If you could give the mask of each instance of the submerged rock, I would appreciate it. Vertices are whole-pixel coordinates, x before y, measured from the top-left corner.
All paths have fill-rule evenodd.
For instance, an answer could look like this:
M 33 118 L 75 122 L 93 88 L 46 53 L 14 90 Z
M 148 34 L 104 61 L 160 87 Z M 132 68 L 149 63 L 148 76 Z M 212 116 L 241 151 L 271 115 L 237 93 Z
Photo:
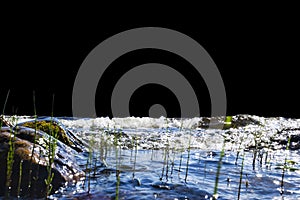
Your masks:
M 51 193 L 53 193 L 61 187 L 66 184 L 75 182 L 84 177 L 84 173 L 76 163 L 74 156 L 85 149 L 80 149 L 84 145 L 70 132 L 69 132 L 56 121 L 51 128 L 48 120 L 38 119 L 36 124 L 37 124 L 39 130 L 25 127 L 20 125 L 32 126 L 35 122 L 22 123 L 17 126 L 13 127 L 3 119 L 0 135 L 0 196 L 6 195 L 17 196 L 42 197 L 46 195 L 46 185 L 45 180 L 47 179 L 49 172 L 49 164 L 51 164 L 51 173 L 53 173 L 53 178 L 51 183 L 52 187 Z M 48 133 L 53 129 L 58 139 L 56 139 Z M 52 162 L 48 162 L 50 158 L 54 158 Z M 51 154 L 51 148 L 55 150 Z M 11 175 L 9 172 L 11 167 Z

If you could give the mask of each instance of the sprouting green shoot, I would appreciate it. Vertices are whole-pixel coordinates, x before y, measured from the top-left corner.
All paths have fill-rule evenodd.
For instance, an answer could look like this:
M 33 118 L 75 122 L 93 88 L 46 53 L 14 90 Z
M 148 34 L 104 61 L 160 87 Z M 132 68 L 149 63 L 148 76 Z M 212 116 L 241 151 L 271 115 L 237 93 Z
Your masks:
M 22 179 L 23 164 L 23 160 L 21 160 L 19 164 L 19 178 L 18 182 L 17 195 L 18 199 L 20 196 L 20 190 Z
M 218 198 L 218 193 L 217 195 L 218 188 L 218 184 L 219 180 L 220 172 L 222 165 L 222 160 L 225 154 L 225 138 L 224 140 L 222 150 L 220 154 L 219 162 L 218 163 L 216 176 L 214 190 L 213 198 L 216 199 Z
M 52 166 L 54 162 L 56 148 L 57 142 L 57 135 L 58 133 L 56 129 L 53 130 L 53 122 L 54 104 L 54 96 L 53 94 L 52 104 L 51 119 L 49 127 L 50 136 L 48 136 L 48 143 L 46 146 L 47 154 L 48 158 L 47 167 L 47 171 L 48 175 L 46 180 L 45 178 L 46 190 L 45 198 L 46 197 L 47 199 L 50 194 L 53 186 L 52 187 L 52 182 L 54 177 L 54 173 L 52 171 Z
M 10 195 L 11 185 L 12 180 L 11 179 L 13 166 L 14 160 L 15 142 L 14 144 L 15 138 L 15 134 L 13 128 L 14 125 L 16 125 L 18 119 L 17 118 L 13 116 L 12 118 L 12 122 L 13 126 L 12 126 L 10 131 L 9 142 L 9 150 L 7 156 L 7 163 L 6 180 L 6 192 L 5 192 L 7 197 L 11 196 Z

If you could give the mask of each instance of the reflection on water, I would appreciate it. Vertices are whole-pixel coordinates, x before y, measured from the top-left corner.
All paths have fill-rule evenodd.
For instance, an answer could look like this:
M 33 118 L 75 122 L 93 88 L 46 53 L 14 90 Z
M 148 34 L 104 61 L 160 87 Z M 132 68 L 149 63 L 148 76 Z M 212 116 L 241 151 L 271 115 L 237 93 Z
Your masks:
M 226 122 L 225 130 L 212 129 L 207 130 L 209 119 L 205 118 L 178 119 L 154 118 L 107 118 L 85 119 L 59 118 L 61 122 L 71 130 L 88 145 L 88 151 L 81 154 L 75 155 L 76 160 L 85 174 L 85 179 L 79 182 L 69 184 L 57 191 L 51 198 L 68 199 L 212 199 L 216 197 L 223 199 L 300 199 L 300 120 L 296 119 L 274 118 L 267 118 L 255 116 L 242 115 L 233 117 L 231 123 Z M 220 159 L 223 151 L 225 155 Z M 23 120 L 29 120 L 25 116 Z M 217 196 L 213 196 L 216 190 Z
M 213 199 L 217 170 L 223 143 L 225 138 L 225 151 L 218 180 L 218 199 L 237 199 L 240 194 L 240 199 L 295 199 L 300 198 L 300 149 L 287 150 L 287 143 L 283 144 L 279 142 L 270 144 L 265 143 L 266 130 L 254 133 L 255 126 L 235 130 L 231 129 L 226 131 L 214 130 L 168 128 L 129 129 L 103 128 L 95 127 L 88 128 L 73 127 L 84 140 L 91 145 L 93 151 L 90 155 L 90 159 L 87 163 L 88 155 L 77 159 L 87 173 L 87 179 L 83 182 L 64 188 L 54 196 L 64 199 L 72 199 L 76 198 L 85 199 L 194 199 Z M 274 138 L 275 133 L 271 132 Z
M 93 166 L 87 170 L 91 173 L 90 180 L 90 195 L 85 198 L 96 198 L 105 197 L 114 199 L 117 193 L 121 199 L 208 199 L 212 196 L 215 184 L 216 172 L 220 154 L 219 152 L 210 152 L 199 150 L 191 150 L 189 155 L 188 151 L 162 150 L 124 150 L 116 148 L 108 148 L 105 157 L 101 158 L 101 154 L 95 152 L 93 160 L 98 156 L 102 159 L 106 159 L 107 167 L 104 167 L 101 163 L 91 165 Z M 279 155 L 272 155 L 272 160 L 265 162 L 257 162 L 255 171 L 253 168 L 253 152 L 245 152 L 244 157 L 245 160 L 241 188 L 241 199 L 267 199 L 277 197 L 281 197 L 280 191 L 280 187 L 282 175 L 282 163 Z M 232 152 L 225 152 L 219 180 L 218 191 L 220 199 L 236 199 L 238 195 L 242 158 L 238 158 L 237 164 L 235 166 L 236 154 Z M 284 195 L 287 197 L 299 197 L 300 176 L 299 171 L 288 170 L 285 175 L 284 184 Z M 87 182 L 74 186 L 68 187 L 57 197 L 71 198 L 78 197 L 83 198 L 87 192 L 88 183 Z M 297 156 L 289 152 L 288 158 Z M 299 168 L 299 164 L 293 164 L 293 168 Z M 115 160 L 117 154 L 118 160 Z M 82 159 L 82 163 L 86 162 Z

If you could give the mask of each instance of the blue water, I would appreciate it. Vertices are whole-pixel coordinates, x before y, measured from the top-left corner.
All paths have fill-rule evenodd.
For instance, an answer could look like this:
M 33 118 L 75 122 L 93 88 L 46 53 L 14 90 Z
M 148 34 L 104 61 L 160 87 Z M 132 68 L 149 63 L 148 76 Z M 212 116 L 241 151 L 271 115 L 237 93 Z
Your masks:
M 94 120 L 91 126 L 89 119 L 84 126 L 80 121 L 62 121 L 90 145 L 93 152 L 90 156 L 91 160 L 89 166 L 86 165 L 89 155 L 79 157 L 78 161 L 86 172 L 86 180 L 63 188 L 52 198 L 69 199 L 205 199 L 212 199 L 214 191 L 221 152 L 224 148 L 224 156 L 222 160 L 217 189 L 217 199 L 237 199 L 240 192 L 240 199 L 300 199 L 300 149 L 287 150 L 286 145 L 272 144 L 266 144 L 267 136 L 276 135 L 272 130 L 279 126 L 286 127 L 287 123 L 289 127 L 298 126 L 298 121 L 283 123 L 283 119 L 273 119 L 266 122 L 266 127 L 252 125 L 238 129 L 222 130 L 182 129 L 175 126 L 161 127 L 134 128 L 127 124 L 127 128 L 109 128 L 98 122 L 99 126 Z M 260 133 L 257 148 L 250 147 L 253 142 L 258 135 L 258 129 Z M 227 135 L 227 142 L 223 148 L 224 135 Z M 283 133 L 277 137 L 284 137 Z M 286 135 L 296 133 L 290 132 Z
M 58 119 L 85 143 L 89 151 L 74 155 L 77 162 L 85 173 L 85 178 L 78 182 L 69 183 L 51 195 L 49 199 L 174 199 L 212 199 L 215 192 L 216 184 L 218 182 L 215 198 L 220 199 L 268 199 L 300 199 L 300 143 L 295 136 L 300 136 L 300 120 L 296 119 L 276 118 L 268 118 L 251 116 L 249 124 L 224 130 L 214 129 L 206 129 L 200 126 L 201 118 L 186 119 L 120 118 L 111 119 L 107 118 L 85 119 L 62 118 Z M 296 138 L 289 143 L 288 138 Z M 19 120 L 27 120 L 26 116 Z M 220 160 L 223 150 L 224 156 Z M 219 175 L 216 173 L 220 167 Z M 252 123 L 252 119 L 257 122 Z
M 214 191 L 217 168 L 220 156 L 220 152 L 214 152 L 212 157 L 211 152 L 195 150 L 179 152 L 156 150 L 118 150 L 116 161 L 116 149 L 109 149 L 105 159 L 108 167 L 105 167 L 99 163 L 90 168 L 91 172 L 90 189 L 89 195 L 87 195 L 88 186 L 87 182 L 68 187 L 62 192 L 55 196 L 65 199 L 72 199 L 75 197 L 89 199 L 107 197 L 107 199 L 114 199 L 115 197 L 117 186 L 116 170 L 120 170 L 119 199 L 209 199 L 212 195 Z M 295 199 L 300 197 L 300 176 L 299 172 L 287 171 L 284 177 L 284 194 L 279 193 L 282 189 L 280 185 L 282 178 L 282 170 L 277 162 L 271 161 L 267 164 L 260 164 L 258 159 L 254 171 L 252 166 L 253 158 L 253 152 L 245 152 L 244 157 L 244 166 L 240 193 L 242 199 L 272 199 L 276 198 Z M 242 158 L 239 157 L 236 165 L 236 153 L 232 152 L 225 152 L 225 156 L 223 159 L 219 180 L 218 191 L 219 199 L 236 199 L 238 195 Z M 295 152 L 289 154 L 288 158 L 295 157 Z M 85 160 L 81 160 L 84 169 Z M 299 164 L 293 166 L 299 169 Z M 300 156 L 298 150 L 297 152 L 298 159 Z M 98 153 L 96 156 L 102 157 Z

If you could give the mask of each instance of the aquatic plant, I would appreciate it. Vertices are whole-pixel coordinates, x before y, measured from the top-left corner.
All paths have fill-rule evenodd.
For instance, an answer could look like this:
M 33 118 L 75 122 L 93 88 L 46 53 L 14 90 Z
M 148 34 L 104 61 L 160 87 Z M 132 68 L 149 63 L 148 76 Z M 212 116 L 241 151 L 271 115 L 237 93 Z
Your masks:
M 163 158 L 163 164 L 162 171 L 160 179 L 160 181 L 163 181 L 163 178 L 165 174 L 165 170 L 166 172 L 166 181 L 168 181 L 168 171 L 167 167 L 168 169 L 168 165 L 169 149 L 169 142 L 167 139 L 167 143 L 164 149 Z
M 46 179 L 45 180 L 46 187 L 45 198 L 48 198 L 49 194 L 50 195 L 52 188 L 52 182 L 54 177 L 54 173 L 52 171 L 52 166 L 54 163 L 55 154 L 57 143 L 58 129 L 53 128 L 53 121 L 54 103 L 54 96 L 53 94 L 52 104 L 52 108 L 50 124 L 48 124 L 49 135 L 47 138 L 43 138 L 45 143 L 46 143 L 47 159 L 47 172 L 48 174 Z
M 104 129 L 100 129 L 101 133 L 100 131 L 101 135 L 100 133 L 100 146 L 99 144 L 100 150 L 100 161 L 102 161 L 102 163 L 106 166 L 107 166 L 107 162 L 106 161 L 108 149 L 108 145 L 107 141 L 104 136 Z
M 11 118 L 11 122 L 10 122 L 13 126 L 10 127 L 10 132 L 8 144 L 9 144 L 9 148 L 7 156 L 7 160 L 6 177 L 6 192 L 5 192 L 7 197 L 11 196 L 10 195 L 11 185 L 12 179 L 11 179 L 14 161 L 15 145 L 15 134 L 13 128 L 17 123 L 18 119 L 16 116 L 14 116 Z
M 9 145 L 9 149 L 7 157 L 7 161 L 6 166 L 7 164 L 6 173 L 6 196 L 9 197 L 10 190 L 12 170 L 14 159 L 14 145 L 13 140 L 14 136 L 12 136 L 12 134 L 15 135 L 12 133 L 10 133 Z
M 134 155 L 134 162 L 133 169 L 132 180 L 136 179 L 135 178 L 136 165 L 137 151 L 137 140 L 135 140 L 134 150 L 135 148 Z
M 285 155 L 285 157 L 284 162 L 282 170 L 282 175 L 280 185 L 280 194 L 283 195 L 284 191 L 284 181 L 285 171 L 288 167 L 287 166 L 287 155 Z M 289 149 L 291 138 L 291 136 L 289 136 L 288 141 L 286 148 L 286 151 L 290 150 Z
M 7 168 L 6 181 L 6 192 L 5 192 L 7 196 L 9 195 L 8 193 L 9 191 L 7 187 L 9 187 L 10 183 L 11 170 L 12 170 L 12 164 L 13 160 L 12 155 L 14 150 L 12 146 L 10 146 L 7 158 L 7 162 L 6 164 Z M 0 119 L 0 129 L 2 129 L 3 124 L 4 120 L 3 115 L 4 117 L 5 110 L 9 95 L 10 91 L 11 90 L 8 90 L 5 101 L 3 106 L 2 115 Z M 9 145 L 13 142 L 11 142 L 11 137 L 10 136 Z M 8 171 L 9 169 L 10 171 Z M 8 177 L 9 179 L 7 179 Z
M 166 165 L 166 172 L 165 176 L 166 178 L 166 182 L 168 182 L 169 174 L 168 176 L 169 172 L 169 161 L 170 149 L 169 140 L 167 140 L 166 148 L 167 150 Z
M 29 179 L 28 188 L 29 193 L 30 193 L 32 185 L 31 181 L 32 177 L 32 163 L 34 152 L 36 147 L 36 143 L 37 129 L 37 115 L 35 99 L 35 93 L 33 90 L 33 102 L 34 118 L 35 125 L 34 130 L 34 137 L 32 150 L 31 154 L 29 170 L 29 176 L 28 174 Z
M 93 153 L 92 158 L 94 162 L 92 163 L 94 163 L 93 166 L 93 177 L 96 177 L 97 165 L 98 159 L 96 158 L 98 158 L 97 154 L 93 151 Z
M 120 172 L 119 168 L 120 164 L 119 154 L 118 156 L 119 151 L 119 147 L 118 142 L 121 136 L 121 133 L 118 131 L 117 133 L 115 127 L 113 131 L 114 135 L 114 143 L 113 143 L 115 148 L 115 152 L 116 168 L 116 185 L 115 196 L 115 200 L 118 200 L 119 199 L 119 195 L 120 179 Z
M 23 165 L 23 160 L 21 160 L 19 164 L 19 177 L 17 189 L 17 196 L 19 199 L 20 195 L 20 191 L 22 179 Z
M 181 151 L 179 165 L 178 172 L 178 176 L 180 176 L 181 168 L 183 156 L 183 151 Z
M 255 170 L 255 164 L 257 157 L 257 153 L 259 157 L 261 157 L 260 161 L 260 165 L 262 165 L 262 156 L 259 151 L 259 147 L 258 142 L 261 141 L 262 133 L 260 132 L 255 132 L 254 134 L 253 132 L 254 138 L 254 143 L 253 162 L 252 161 L 253 170 Z
M 244 165 L 244 161 L 245 153 L 243 153 L 242 160 L 241 168 L 240 173 L 239 181 L 238 194 L 238 200 L 240 199 L 240 195 L 242 183 L 243 171 Z
M 220 157 L 218 163 L 216 175 L 215 184 L 214 188 L 213 199 L 217 199 L 218 197 L 218 192 L 217 194 L 218 189 L 218 185 L 220 173 L 222 165 L 222 160 L 225 154 L 225 138 L 224 140 L 221 152 L 220 153 Z
M 10 90 L 8 90 L 4 103 L 2 113 L 2 115 L 0 119 L 0 130 L 2 128 L 4 119 L 3 120 L 4 113 L 5 115 L 5 110 L 8 99 L 10 92 Z
M 93 149 L 95 145 L 95 142 L 94 137 L 91 137 L 89 141 L 89 149 L 86 165 L 86 170 L 85 168 L 86 174 L 85 182 L 87 181 L 88 186 L 87 193 L 90 193 L 91 187 L 91 170 L 93 167 L 92 167 L 94 155 L 94 151 Z M 96 168 L 94 163 L 94 177 L 95 175 L 95 170 Z M 84 183 L 83 187 L 85 185 Z
M 173 154 L 171 165 L 171 179 L 173 176 L 173 174 L 175 162 L 175 152 L 176 152 L 174 149 L 172 150 Z
M 187 160 L 186 167 L 185 180 L 184 178 L 186 184 L 187 182 L 188 173 L 189 167 L 190 154 L 191 146 L 191 135 L 189 138 L 188 149 L 187 147 L 188 155 Z

